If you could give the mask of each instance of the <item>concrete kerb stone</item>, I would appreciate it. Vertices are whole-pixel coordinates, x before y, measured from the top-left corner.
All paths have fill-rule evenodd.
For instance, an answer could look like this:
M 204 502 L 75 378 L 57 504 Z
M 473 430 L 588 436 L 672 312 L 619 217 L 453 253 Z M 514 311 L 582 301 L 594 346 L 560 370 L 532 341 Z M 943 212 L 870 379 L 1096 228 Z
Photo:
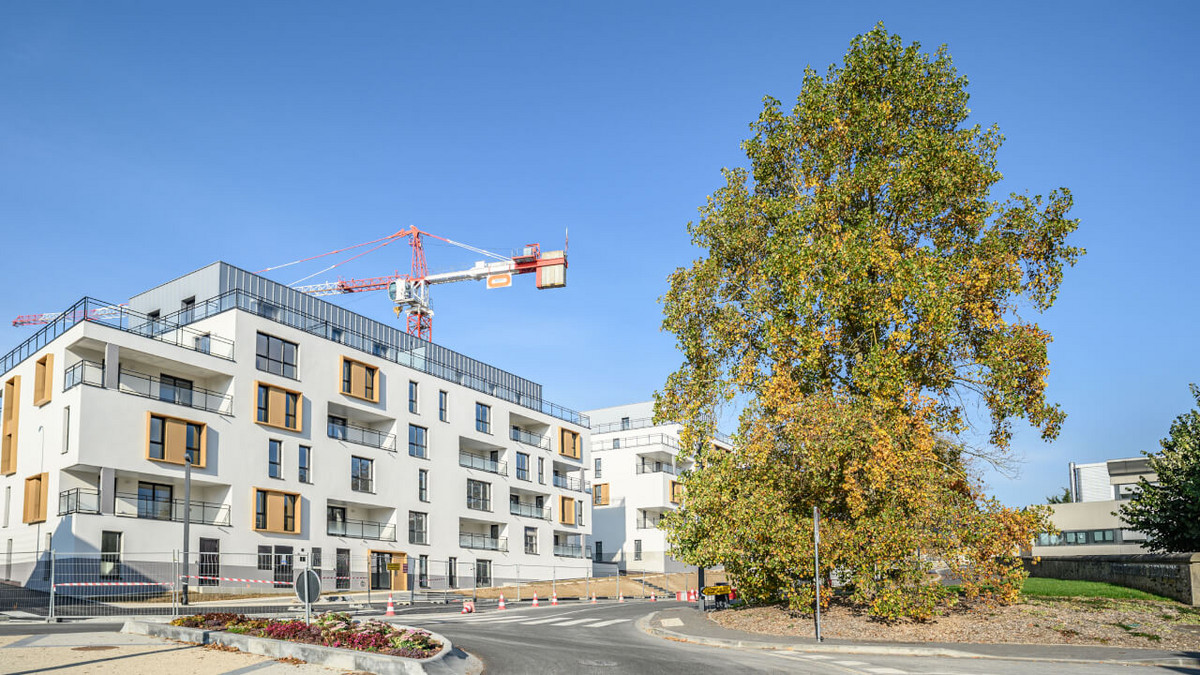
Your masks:
M 163 623 L 139 620 L 126 620 L 121 632 L 137 634 L 199 644 L 209 644 L 216 643 L 235 647 L 242 651 L 278 659 L 287 657 L 294 658 L 313 664 L 346 670 L 371 672 L 380 675 L 421 675 L 425 673 L 425 666 L 440 662 L 454 649 L 448 638 L 426 630 L 442 644 L 442 649 L 432 657 L 420 660 L 361 651 L 255 637 L 248 635 L 175 626 Z
M 908 656 L 932 656 L 975 659 L 1083 664 L 1100 664 L 1130 666 L 1153 666 L 1200 667 L 1200 658 L 1178 657 L 1115 660 L 1111 659 L 1081 659 L 1000 655 L 943 648 L 905 645 L 880 645 L 824 644 L 802 645 L 764 641 L 714 638 L 684 634 L 653 624 L 661 612 L 654 612 L 639 619 L 635 625 L 642 632 L 655 637 L 678 642 L 725 648 L 806 653 Z M 1014 647 L 1023 646 L 1015 643 Z

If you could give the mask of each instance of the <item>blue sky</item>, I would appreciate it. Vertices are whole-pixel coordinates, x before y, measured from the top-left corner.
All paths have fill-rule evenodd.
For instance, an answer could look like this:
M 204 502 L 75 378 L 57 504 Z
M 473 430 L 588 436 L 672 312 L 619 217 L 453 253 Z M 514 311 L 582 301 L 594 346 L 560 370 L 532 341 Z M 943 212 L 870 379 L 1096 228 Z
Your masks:
M 502 253 L 532 241 L 556 249 L 570 230 L 568 288 L 538 292 L 527 277 L 503 291 L 462 283 L 435 288 L 435 341 L 543 383 L 549 399 L 577 410 L 648 399 L 680 361 L 671 336 L 658 332 L 666 275 L 696 256 L 684 227 L 720 183 L 719 169 L 746 162 L 738 147 L 767 94 L 794 102 L 804 66 L 839 62 L 851 38 L 883 19 L 890 30 L 931 50 L 944 42 L 969 82 L 974 121 L 998 124 L 1008 139 L 999 156 L 1005 191 L 1072 188 L 1081 225 L 1073 241 L 1089 252 L 1067 276 L 1056 306 L 1039 321 L 1055 335 L 1049 393 L 1070 415 L 1055 444 L 1022 430 L 1014 444 L 1025 460 L 1019 480 L 990 475 L 990 486 L 1006 503 L 1034 502 L 1066 485 L 1067 462 L 1129 456 L 1157 445 L 1173 417 L 1191 406 L 1187 382 L 1200 380 L 1192 257 L 1199 248 L 1194 213 L 1198 47 L 1191 30 L 1200 14 L 1191 3 L 1005 3 L 1003 11 L 975 3 L 407 3 L 9 2 L 0 4 L 0 218 L 5 263 L 0 269 L 0 348 L 6 351 L 31 333 L 6 321 L 17 314 L 57 311 L 84 295 L 115 301 L 219 258 L 253 270 L 375 238 L 410 225 Z M 401 242 L 310 281 L 407 270 L 409 252 Z M 431 272 L 467 268 L 478 256 L 430 242 L 426 249 Z M 393 320 L 382 294 L 360 294 L 338 301 L 379 320 Z M 322 268 L 308 264 L 271 275 L 286 284 Z

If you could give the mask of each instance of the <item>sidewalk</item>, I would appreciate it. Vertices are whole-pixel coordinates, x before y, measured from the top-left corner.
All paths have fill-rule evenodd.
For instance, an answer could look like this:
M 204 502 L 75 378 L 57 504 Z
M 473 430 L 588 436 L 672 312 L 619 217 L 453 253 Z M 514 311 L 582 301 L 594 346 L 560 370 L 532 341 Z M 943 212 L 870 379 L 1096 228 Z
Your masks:
M 813 653 L 862 654 L 881 654 L 903 656 L 930 656 L 1124 665 L 1142 665 L 1188 667 L 1200 667 L 1200 653 L 1084 645 L 1059 645 L 942 643 L 870 643 L 841 640 L 828 640 L 818 643 L 813 639 L 759 634 L 727 629 L 709 620 L 703 612 L 691 607 L 683 607 L 662 610 L 640 620 L 637 625 L 644 632 L 665 639 L 726 648 L 776 650 Z

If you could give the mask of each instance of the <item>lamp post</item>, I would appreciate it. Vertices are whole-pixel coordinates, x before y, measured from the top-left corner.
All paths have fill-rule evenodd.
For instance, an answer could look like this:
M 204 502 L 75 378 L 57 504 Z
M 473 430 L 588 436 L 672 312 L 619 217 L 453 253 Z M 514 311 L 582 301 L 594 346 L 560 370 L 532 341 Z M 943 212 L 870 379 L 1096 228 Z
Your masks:
M 185 606 L 189 605 L 189 580 L 188 576 L 189 570 L 190 508 L 191 475 L 192 461 L 191 449 L 187 449 L 185 453 L 185 474 L 184 497 L 185 505 L 183 519 L 183 572 L 181 600 L 181 604 Z

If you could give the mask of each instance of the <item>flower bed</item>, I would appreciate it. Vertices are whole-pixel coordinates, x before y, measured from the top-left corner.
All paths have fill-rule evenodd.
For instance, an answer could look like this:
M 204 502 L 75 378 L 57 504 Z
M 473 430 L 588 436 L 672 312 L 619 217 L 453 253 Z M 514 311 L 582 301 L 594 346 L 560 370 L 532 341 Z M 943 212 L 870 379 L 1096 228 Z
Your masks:
M 223 613 L 208 613 L 177 618 L 170 623 L 175 626 L 221 631 L 271 639 L 378 653 L 415 659 L 426 659 L 438 653 L 442 645 L 427 632 L 415 629 L 399 629 L 383 621 L 354 621 L 347 613 L 328 613 L 315 616 L 312 625 L 300 620 L 254 619 L 241 614 Z

